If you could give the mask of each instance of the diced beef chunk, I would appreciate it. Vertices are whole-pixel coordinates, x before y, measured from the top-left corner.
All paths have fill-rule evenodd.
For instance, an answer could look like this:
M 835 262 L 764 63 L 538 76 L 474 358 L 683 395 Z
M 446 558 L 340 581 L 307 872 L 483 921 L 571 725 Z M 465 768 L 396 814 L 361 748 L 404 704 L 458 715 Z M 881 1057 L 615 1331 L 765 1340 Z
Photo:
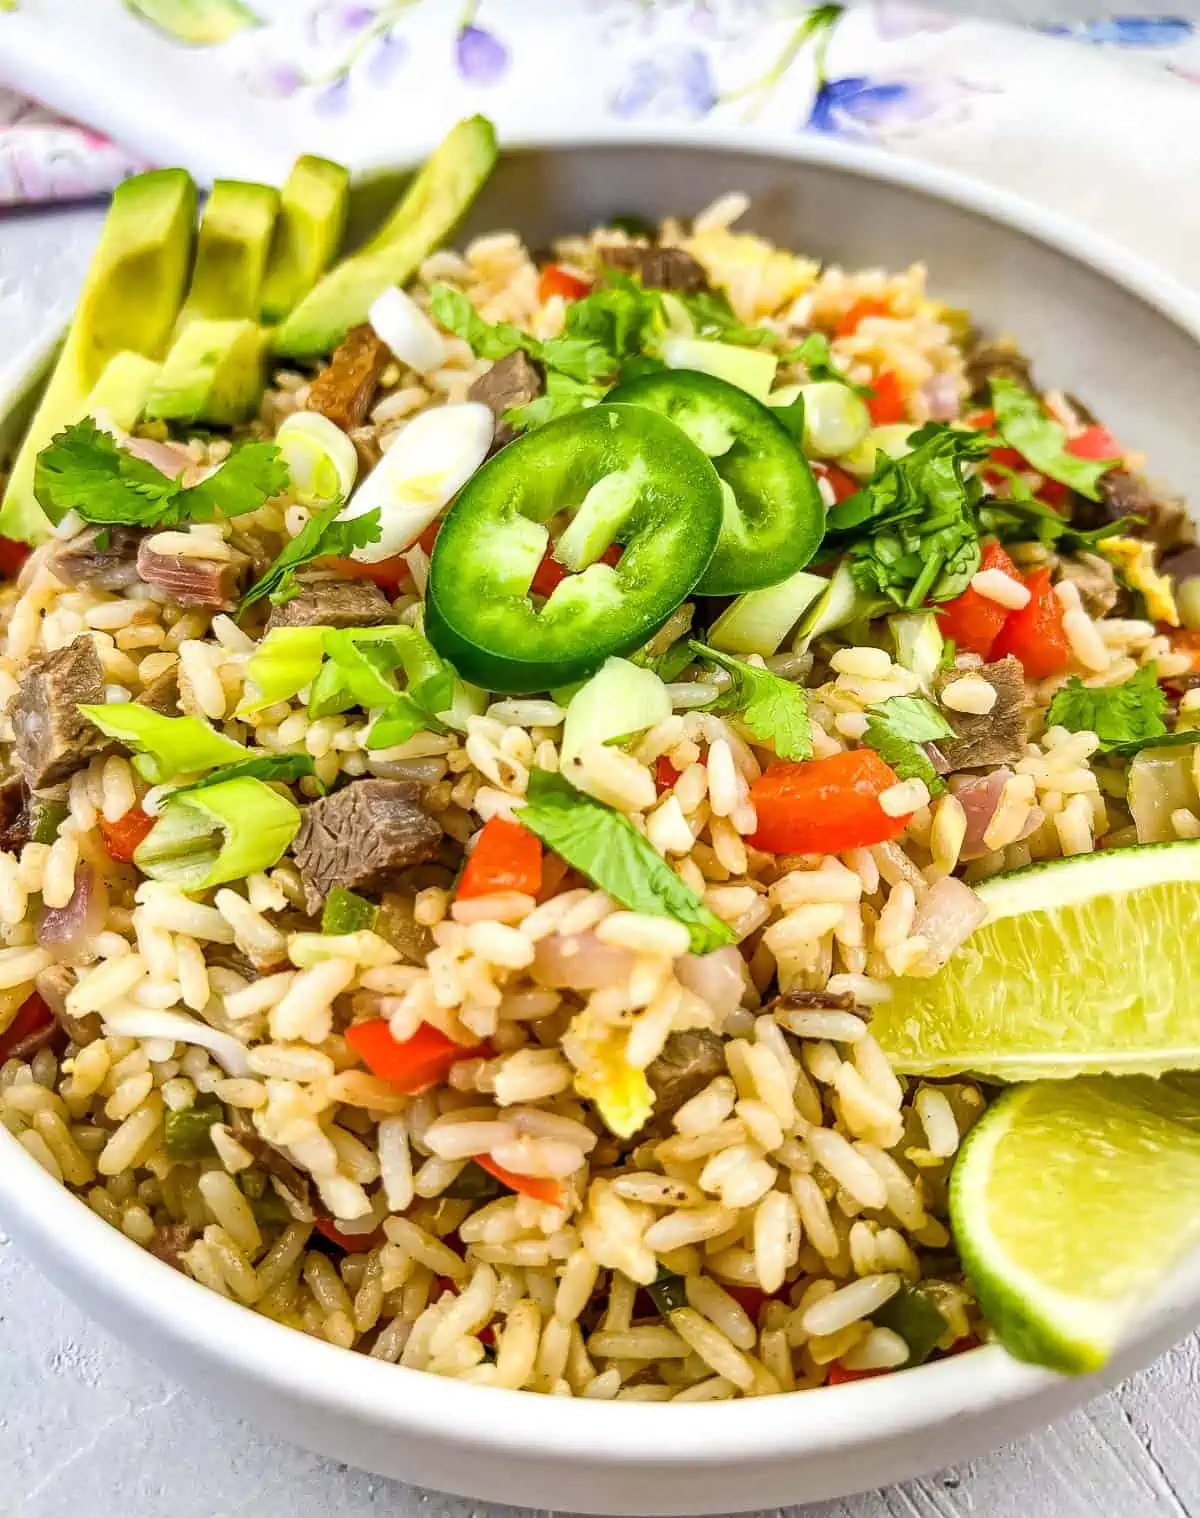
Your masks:
M 144 534 L 133 528 L 117 525 L 89 525 L 73 537 L 58 544 L 50 553 L 48 566 L 53 574 L 65 584 L 111 591 L 124 591 L 139 582 L 138 551 Z
M 362 424 L 367 415 L 383 372 L 390 360 L 390 351 L 369 325 L 364 324 L 351 329 L 333 354 L 329 364 L 312 380 L 305 409 L 320 412 L 346 432 Z
M 702 1029 L 673 1033 L 667 1040 L 661 1053 L 646 1069 L 646 1077 L 655 1097 L 653 1120 L 656 1129 L 661 1125 L 667 1125 L 675 1112 L 725 1070 L 724 1043 L 716 1033 Z
M 1177 587 L 1183 581 L 1189 578 L 1200 576 L 1200 546 L 1193 545 L 1179 549 L 1164 557 L 1159 567 L 1162 573 L 1170 577 Z
M 1152 540 L 1164 553 L 1192 543 L 1194 535 L 1184 502 L 1181 498 L 1156 489 L 1144 475 L 1124 470 L 1112 470 L 1102 476 L 1097 484 L 1101 499 L 1095 502 L 1079 496 L 1075 498 L 1071 515 L 1074 524 L 1085 529 L 1093 529 L 1129 516 L 1137 516 L 1144 520 L 1129 525 L 1128 535 Z
M 102 704 L 105 698 L 102 665 L 91 638 L 83 634 L 66 647 L 46 655 L 26 672 L 10 710 L 15 736 L 15 760 L 23 778 L 33 791 L 65 780 L 108 746 L 108 740 L 77 711 L 80 704 Z
M 1060 562 L 1059 571 L 1061 578 L 1068 580 L 1076 586 L 1085 609 L 1092 617 L 1102 617 L 1112 610 L 1118 600 L 1120 592 L 1112 564 L 1100 555 L 1084 551 Z
M 236 604 L 242 583 L 250 564 L 249 556 L 232 549 L 229 557 L 198 557 L 187 554 L 159 551 L 152 546 L 153 539 L 146 539 L 140 546 L 137 558 L 138 575 L 142 581 L 159 589 L 179 604 L 218 610 L 232 610 Z
M 339 629 L 381 626 L 395 621 L 392 608 L 382 590 L 371 581 L 330 579 L 304 582 L 294 596 L 273 608 L 267 623 L 268 632 L 280 627 L 323 626 Z
M 396 872 L 436 856 L 443 837 L 442 827 L 419 805 L 420 786 L 405 782 L 365 778 L 307 806 L 292 850 L 303 882 L 308 910 L 315 915 L 321 908 L 329 891 L 338 886 L 356 890 L 379 888 Z
M 992 341 L 980 341 L 967 353 L 967 377 L 972 400 L 985 405 L 990 404 L 990 381 L 994 378 L 1008 379 L 1027 389 L 1035 389 L 1030 362 L 1011 340 L 1002 338 Z
M 49 966 L 38 974 L 35 980 L 35 989 L 50 1010 L 55 1020 L 69 1039 L 81 1048 L 102 1036 L 102 1024 L 98 1012 L 79 1017 L 67 1012 L 66 999 L 78 977 L 75 969 L 65 964 L 57 963 Z
M 247 1119 L 232 1125 L 233 1136 L 279 1186 L 302 1215 L 310 1209 L 311 1189 L 309 1177 L 302 1172 L 278 1149 L 262 1137 Z
M 646 288 L 697 294 L 709 286 L 704 266 L 682 249 L 670 247 L 650 247 L 626 245 L 613 245 L 597 248 L 597 255 L 602 265 L 636 276 Z
M 771 1004 L 771 1011 L 845 1011 L 852 1012 L 857 1010 L 853 995 L 848 992 L 835 993 L 824 990 L 807 990 L 782 993 Z
M 27 805 L 29 792 L 21 779 L 11 779 L 0 786 L 0 851 L 18 854 L 31 837 L 31 820 Z
M 179 708 L 179 680 L 177 667 L 173 666 L 151 680 L 143 689 L 137 699 L 137 703 L 163 715 L 177 715 Z
M 944 714 L 956 733 L 955 739 L 939 739 L 939 746 L 953 770 L 986 767 L 1014 762 L 1024 755 L 1024 731 L 1023 708 L 1025 696 L 1024 672 L 1019 660 L 1011 655 L 972 671 L 987 681 L 997 693 L 997 700 L 991 711 L 983 715 L 971 715 L 947 710 Z M 937 676 L 936 689 L 939 698 L 946 685 L 968 672 L 961 670 L 948 670 Z
M 151 1254 L 176 1269 L 182 1269 L 181 1258 L 193 1241 L 192 1229 L 186 1223 L 173 1223 L 158 1226 L 148 1247 Z
M 495 416 L 494 444 L 502 446 L 514 439 L 515 432 L 503 419 L 504 412 L 511 408 L 529 403 L 543 392 L 543 380 L 540 371 L 524 351 L 517 350 L 492 364 L 491 368 L 472 384 L 468 392 L 468 398 L 488 406 Z

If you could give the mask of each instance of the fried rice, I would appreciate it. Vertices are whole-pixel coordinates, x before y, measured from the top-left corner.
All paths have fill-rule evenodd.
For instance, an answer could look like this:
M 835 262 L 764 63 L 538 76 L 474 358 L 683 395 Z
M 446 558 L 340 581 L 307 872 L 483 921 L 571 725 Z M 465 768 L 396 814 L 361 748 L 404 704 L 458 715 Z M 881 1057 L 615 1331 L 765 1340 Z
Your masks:
M 1024 683 L 1020 757 L 982 770 L 991 805 L 908 779 L 880 804 L 911 819 L 898 839 L 825 856 L 773 854 L 756 847 L 752 786 L 776 756 L 738 717 L 705 711 L 713 677 L 693 668 L 671 684 L 672 715 L 620 745 L 585 745 L 571 781 L 627 819 L 733 933 L 737 944 L 697 958 L 680 923 L 625 909 L 576 873 L 548 874 L 539 900 L 517 891 L 457 899 L 454 865 L 441 855 L 373 893 L 385 908 L 376 930 L 332 938 L 315 957 L 302 876 L 293 860 L 200 894 L 147 878 L 109 852 L 112 829 L 137 805 L 153 816 L 161 800 L 120 753 L 100 752 L 54 791 L 67 809 L 54 837 L 0 851 L 0 1026 L 11 1024 L 35 990 L 57 1016 L 54 1028 L 0 1065 L 0 1119 L 30 1155 L 112 1226 L 219 1295 L 348 1350 L 475 1383 L 602 1400 L 705 1401 L 806 1389 L 908 1364 L 910 1348 L 884 1307 L 917 1282 L 945 1320 L 932 1353 L 955 1353 L 986 1335 L 947 1228 L 947 1183 L 959 1146 L 989 1099 L 974 1079 L 911 1079 L 894 1074 L 870 1027 L 896 976 L 929 974 L 955 946 L 938 943 L 937 887 L 1135 838 L 1137 824 L 1097 758 L 1097 735 L 1045 727 L 1045 708 L 1066 674 Z M 0 600 L 0 741 L 14 742 L 12 704 L 37 659 L 87 638 L 100 658 L 108 701 L 129 701 L 174 672 L 182 710 L 257 750 L 308 754 L 314 770 L 285 791 L 302 802 L 365 776 L 410 781 L 460 856 L 490 818 L 517 818 L 531 770 L 558 771 L 565 706 L 551 697 L 495 697 L 459 731 L 421 732 L 390 750 L 369 749 L 361 710 L 311 719 L 302 696 L 238 716 L 265 619 L 184 607 L 144 582 L 108 592 L 55 577 L 55 541 L 35 551 Z M 688 224 L 666 221 L 657 237 L 692 254 L 741 320 L 771 329 L 782 347 L 815 329 L 852 383 L 895 375 L 911 423 L 967 416 L 975 383 L 961 319 L 928 296 L 924 270 L 843 272 L 736 230 L 746 201 L 730 195 Z M 871 705 L 921 689 L 869 626 L 766 661 L 809 691 L 815 757 L 859 746 Z M 1192 653 L 1148 616 L 1095 614 L 1056 555 L 1032 541 L 1008 548 L 1020 567 L 1052 567 L 1075 672 L 1090 686 L 1117 685 L 1151 661 L 1193 710 Z M 564 297 L 539 298 L 539 266 L 516 234 L 498 233 L 426 259 L 413 293 L 422 304 L 435 281 L 465 292 L 480 316 L 550 339 L 563 330 Z M 425 410 L 461 400 L 490 365 L 449 335 L 444 365 L 421 376 L 393 361 L 384 371 L 368 420 L 350 434 L 366 468 Z M 428 1024 L 470 1052 L 433 1088 L 405 1094 L 365 1067 L 346 1030 L 381 1017 L 400 1041 Z M 193 549 L 269 562 L 304 527 L 310 512 L 284 493 L 250 516 L 182 529 Z M 959 653 L 940 697 L 946 711 L 986 718 L 996 698 L 976 655 Z M 70 908 L 85 870 L 99 885 L 84 947 L 64 956 L 42 931 L 43 914 Z M 268 437 L 310 398 L 311 372 L 277 370 L 253 433 Z M 612 227 L 556 246 L 556 262 L 588 281 L 625 233 Z M 165 1123 L 188 1110 L 212 1114 L 203 1158 L 170 1158 Z M 632 1071 L 659 1091 L 655 1112 L 624 1136 L 604 1120 L 627 1099 Z M 417 546 L 393 613 L 411 623 L 419 613 L 429 559 Z M 692 1041 L 712 1062 L 671 1099 L 666 1069 Z M 194 1037 L 139 1032 L 141 1014 L 185 1013 Z M 194 437 L 184 445 L 197 467 L 218 463 L 229 443 Z M 1075 402 L 1048 395 L 1069 436 L 1088 425 Z M 1175 836 L 1200 835 L 1200 816 L 1178 807 L 1169 820 Z M 686 629 L 690 606 L 653 640 L 658 653 Z M 796 359 L 780 380 L 807 377 Z

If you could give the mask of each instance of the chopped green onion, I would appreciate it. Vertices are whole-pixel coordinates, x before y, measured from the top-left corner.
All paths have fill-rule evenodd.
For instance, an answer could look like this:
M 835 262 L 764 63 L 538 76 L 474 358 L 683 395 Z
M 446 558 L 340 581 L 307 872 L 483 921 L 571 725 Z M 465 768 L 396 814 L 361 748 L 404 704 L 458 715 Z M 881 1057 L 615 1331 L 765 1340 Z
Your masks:
M 760 401 L 765 402 L 773 384 L 779 359 L 773 354 L 728 343 L 682 337 L 666 337 L 661 344 L 661 356 L 669 368 L 695 370 L 713 375 L 746 391 Z
M 922 1365 L 929 1357 L 949 1328 L 949 1323 L 927 1292 L 918 1287 L 902 1284 L 900 1290 L 873 1315 L 873 1322 L 898 1334 L 908 1344 L 909 1352 L 908 1366 Z
M 282 858 L 301 824 L 300 809 L 260 780 L 244 777 L 168 799 L 154 828 L 134 853 L 134 863 L 149 878 L 172 883 L 185 891 L 199 891 L 270 868 Z
M 830 379 L 804 385 L 800 392 L 804 402 L 804 451 L 819 457 L 836 457 L 850 453 L 864 441 L 871 429 L 871 418 L 864 401 L 845 384 Z
M 210 1131 L 213 1124 L 224 1122 L 224 1112 L 220 1102 L 214 1100 L 198 1101 L 190 1108 L 178 1111 L 167 1111 L 164 1118 L 165 1150 L 169 1160 L 189 1162 L 201 1160 L 213 1152 Z
M 465 1167 L 453 1181 L 442 1190 L 441 1196 L 456 1200 L 465 1200 L 479 1202 L 490 1200 L 505 1194 L 506 1188 L 494 1177 L 473 1161 L 468 1161 Z
M 59 828 L 68 815 L 68 806 L 62 802 L 31 798 L 29 805 L 31 816 L 30 841 L 48 845 L 53 843 L 57 837 Z
M 179 796 L 219 785 L 231 780 L 247 777 L 269 782 L 292 782 L 315 773 L 314 760 L 306 753 L 287 752 L 283 753 L 261 753 L 234 764 L 223 766 L 203 777 L 173 790 L 172 796 Z
M 245 747 L 192 716 L 168 717 L 136 701 L 101 705 L 80 705 L 78 710 L 102 732 L 135 752 L 134 767 L 150 784 L 160 784 L 183 774 L 190 774 L 249 757 Z
M 305 627 L 284 627 L 273 629 L 254 652 L 246 667 L 246 678 L 257 688 L 258 696 L 243 700 L 236 713 L 239 719 L 254 714 L 272 705 L 289 700 L 316 679 L 324 656 L 324 636 L 329 629 L 319 626 Z
M 379 914 L 379 908 L 362 897 L 347 889 L 334 886 L 327 897 L 322 916 L 321 933 L 329 935 L 342 935 L 365 930 L 374 930 Z
M 687 1306 L 686 1282 L 683 1276 L 672 1273 L 660 1264 L 655 1281 L 646 1288 L 657 1309 L 664 1320 L 669 1321 L 670 1313 Z
M 357 477 L 359 460 L 353 442 L 337 425 L 317 411 L 298 411 L 287 417 L 280 426 L 274 439 L 290 475 L 292 494 L 299 503 L 305 505 L 325 504 L 337 497 L 348 498 Z
M 572 698 L 567 708 L 560 749 L 560 762 L 565 763 L 578 755 L 586 742 L 604 743 L 647 730 L 670 717 L 672 708 L 669 693 L 658 675 L 625 659 L 611 657 Z

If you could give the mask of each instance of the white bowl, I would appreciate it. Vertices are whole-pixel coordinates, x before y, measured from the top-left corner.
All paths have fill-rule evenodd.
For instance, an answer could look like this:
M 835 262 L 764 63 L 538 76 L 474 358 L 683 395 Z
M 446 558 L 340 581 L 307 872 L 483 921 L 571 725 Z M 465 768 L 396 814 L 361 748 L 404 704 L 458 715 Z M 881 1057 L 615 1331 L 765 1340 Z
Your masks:
M 52 1180 L 0 1128 L 0 1222 L 51 1278 L 109 1328 L 236 1415 L 249 1417 L 314 1450 L 389 1476 L 481 1499 L 602 1514 L 704 1514 L 759 1509 L 845 1495 L 973 1457 L 1070 1410 L 1159 1353 L 1200 1320 L 1200 1261 L 1180 1272 L 1123 1345 L 1104 1377 L 1068 1380 L 1019 1364 L 993 1346 L 885 1378 L 788 1396 L 684 1407 L 547 1398 L 458 1383 L 350 1354 L 264 1319 L 208 1291 L 140 1250 Z M 854 267 L 928 262 L 936 294 L 970 309 L 984 326 L 1017 335 L 1045 380 L 1081 394 L 1117 432 L 1148 452 L 1156 469 L 1180 486 L 1196 483 L 1200 408 L 1200 301 L 1101 240 L 1018 200 L 951 174 L 832 141 L 800 137 L 743 149 L 697 146 L 684 132 L 616 133 L 602 141 L 524 144 L 501 164 L 471 217 L 469 231 L 515 225 L 535 247 L 614 212 L 690 214 L 722 191 L 743 187 L 754 197 L 748 224 L 788 245 Z M 14 425 L 48 350 L 46 343 L 0 396 L 0 416 Z

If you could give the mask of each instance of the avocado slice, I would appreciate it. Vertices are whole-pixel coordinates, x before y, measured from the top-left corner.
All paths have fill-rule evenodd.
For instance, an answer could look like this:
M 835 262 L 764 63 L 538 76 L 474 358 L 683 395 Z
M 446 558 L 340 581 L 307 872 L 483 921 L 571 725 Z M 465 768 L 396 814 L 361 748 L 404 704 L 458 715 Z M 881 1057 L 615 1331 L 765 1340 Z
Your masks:
M 146 400 L 146 418 L 189 424 L 198 422 L 216 425 L 230 425 L 247 419 L 256 411 L 265 386 L 266 331 L 251 319 L 213 320 L 200 318 L 190 323 L 175 340 L 164 361 Z
M 285 318 L 318 281 L 337 253 L 345 229 L 350 174 L 343 166 L 323 158 L 305 154 L 296 161 L 281 192 L 280 205 L 260 300 L 261 320 L 273 324 Z
M 196 319 L 225 321 L 257 316 L 263 278 L 281 195 L 275 187 L 242 181 L 216 180 L 200 222 L 195 261 L 190 287 L 178 323 L 179 332 Z
M 193 45 L 211 45 L 224 42 L 241 30 L 262 24 L 262 18 L 240 0 L 124 0 L 130 11 L 179 41 Z
M 363 249 L 328 272 L 275 331 L 273 347 L 278 354 L 297 359 L 314 358 L 331 352 L 353 326 L 366 322 L 369 305 L 390 284 L 404 284 L 427 254 L 448 236 L 469 207 L 495 163 L 497 149 L 493 124 L 481 115 L 458 122 L 420 170 L 390 217 Z
M 130 431 L 142 416 L 152 387 L 160 369 L 159 362 L 127 349 L 111 358 L 87 398 L 84 413 L 94 418 L 102 415 L 124 431 Z
M 0 535 L 34 543 L 47 537 L 50 526 L 33 493 L 35 457 L 59 430 L 86 414 L 89 395 L 112 357 L 125 349 L 152 359 L 160 357 L 168 346 L 190 268 L 195 216 L 195 186 L 183 169 L 156 170 L 127 180 L 116 189 L 71 324 L 56 365 L 17 456 L 0 511 Z

